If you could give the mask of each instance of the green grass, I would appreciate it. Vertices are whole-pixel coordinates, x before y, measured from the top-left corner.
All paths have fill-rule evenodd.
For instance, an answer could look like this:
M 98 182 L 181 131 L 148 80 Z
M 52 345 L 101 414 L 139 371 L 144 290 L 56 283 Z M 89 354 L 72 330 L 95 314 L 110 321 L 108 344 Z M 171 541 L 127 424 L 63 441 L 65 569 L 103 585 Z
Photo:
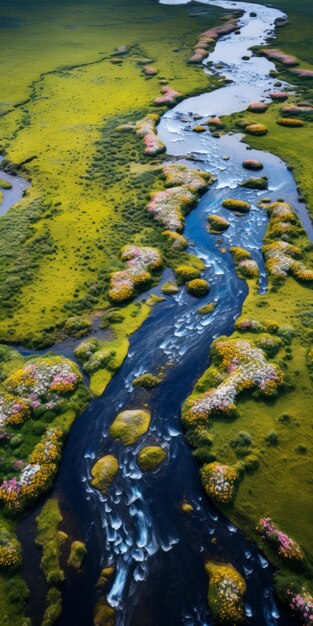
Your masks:
M 119 245 L 131 239 L 157 243 L 162 240 L 160 227 L 154 224 L 145 211 L 148 195 L 160 175 L 153 170 L 133 171 L 132 164 L 147 163 L 140 138 L 114 132 L 122 121 L 138 119 L 152 110 L 151 103 L 160 91 L 159 79 L 165 80 L 184 95 L 212 88 L 213 84 L 200 67 L 187 67 L 186 63 L 198 33 L 219 21 L 223 11 L 209 7 L 206 15 L 190 17 L 190 9 L 185 7 L 166 7 L 150 0 L 129 4 L 126 0 L 108 1 L 90 4 L 55 3 L 51 6 L 31 2 L 27 8 L 16 2 L 5 10 L 5 14 L 22 20 L 14 38 L 10 29 L 1 31 L 0 51 L 2 60 L 1 84 L 2 116 L 0 122 L 1 141 L 7 162 L 16 163 L 33 182 L 25 198 L 4 217 L 0 226 L 1 285 L 0 338 L 30 345 L 47 344 L 65 330 L 68 317 L 101 308 L 105 305 L 109 271 L 120 268 Z M 143 56 L 151 58 L 159 72 L 157 78 L 145 79 L 138 61 Z M 129 46 L 129 53 L 121 58 L 121 63 L 112 65 L 111 56 L 121 43 Z M 28 322 L 30 315 L 33 321 L 31 330 Z
M 232 521 L 242 527 L 249 537 L 261 544 L 262 549 L 281 572 L 309 586 L 313 568 L 313 556 L 311 536 L 311 488 L 310 468 L 312 464 L 313 437 L 311 417 L 313 397 L 312 379 L 306 363 L 307 351 L 312 342 L 313 295 L 311 286 L 304 286 L 290 277 L 279 288 L 271 284 L 267 295 L 258 294 L 256 282 L 249 280 L 249 293 L 243 307 L 242 317 L 260 321 L 269 320 L 281 326 L 291 326 L 294 330 L 294 337 L 291 341 L 285 340 L 275 359 L 284 371 L 287 383 L 274 400 L 262 400 L 254 393 L 246 392 L 239 396 L 236 402 L 238 414 L 236 418 L 215 417 L 207 429 L 207 442 L 194 454 L 201 463 L 216 459 L 221 463 L 233 465 L 242 460 L 248 455 L 257 460 L 257 464 L 243 474 L 234 500 L 231 504 L 219 505 Z M 270 516 L 282 530 L 299 542 L 305 553 L 305 565 L 296 572 L 279 558 L 272 548 L 261 542 L 256 530 L 257 521 L 263 516 Z M 211 368 L 205 372 L 196 385 L 191 398 L 196 398 L 205 390 L 215 385 L 215 369 Z M 306 263 L 311 264 L 313 259 L 312 250 L 306 243 L 303 232 L 296 242 L 306 250 Z M 240 433 L 250 435 L 251 443 L 247 448 L 234 445 Z M 253 340 L 259 339 L 256 333 L 235 331 L 232 337 Z M 194 444 L 192 433 L 188 430 L 188 439 Z

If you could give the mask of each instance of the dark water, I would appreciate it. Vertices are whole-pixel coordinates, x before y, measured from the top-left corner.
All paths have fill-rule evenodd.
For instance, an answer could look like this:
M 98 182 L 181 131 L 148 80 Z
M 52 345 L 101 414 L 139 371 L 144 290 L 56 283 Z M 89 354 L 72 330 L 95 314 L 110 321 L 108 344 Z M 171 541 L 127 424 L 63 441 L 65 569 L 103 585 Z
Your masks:
M 165 115 L 160 126 L 160 135 L 167 146 L 169 154 L 182 157 L 192 154 L 197 166 L 217 174 L 219 180 L 204 196 L 188 218 L 184 235 L 190 240 L 190 250 L 205 261 L 205 275 L 211 286 L 210 293 L 200 301 L 189 296 L 184 290 L 154 307 L 149 318 L 133 336 L 127 358 L 101 398 L 94 399 L 73 426 L 64 453 L 54 493 L 58 496 L 65 516 L 88 545 L 88 554 L 82 574 L 70 574 L 64 586 L 64 612 L 57 625 L 88 626 L 92 624 L 92 613 L 97 596 L 95 586 L 101 568 L 114 563 L 116 571 L 108 591 L 108 601 L 116 610 L 116 626 L 208 626 L 213 624 L 206 598 L 208 585 L 203 565 L 207 557 L 231 562 L 242 574 L 247 582 L 246 619 L 251 626 L 288 626 L 294 622 L 276 602 L 273 596 L 272 570 L 267 561 L 240 531 L 227 521 L 204 495 L 199 478 L 199 469 L 183 436 L 180 419 L 180 408 L 198 378 L 209 365 L 209 349 L 213 339 L 220 335 L 231 334 L 247 293 L 246 284 L 236 275 L 231 254 L 226 251 L 230 245 L 237 245 L 250 251 L 260 267 L 260 292 L 266 293 L 266 282 L 261 247 L 266 227 L 266 213 L 256 205 L 264 195 L 274 199 L 283 197 L 295 207 L 310 237 L 313 231 L 304 207 L 298 203 L 294 179 L 282 161 L 272 155 L 246 150 L 239 134 L 218 139 L 196 136 L 181 119 L 201 109 L 203 115 L 221 112 L 215 108 L 221 101 L 222 113 L 226 112 L 220 92 L 218 101 L 214 94 L 206 94 L 203 100 L 189 99 Z M 120 410 L 143 407 L 147 404 L 152 414 L 151 428 L 136 446 L 126 447 L 108 438 L 108 427 Z M 107 496 L 90 487 L 90 470 L 96 459 L 108 453 L 116 454 L 121 468 Z M 168 459 L 157 472 L 143 475 L 135 463 L 140 447 L 154 443 L 161 445 L 168 450 Z M 248 174 L 242 169 L 242 160 L 247 157 L 260 159 L 264 165 L 263 174 L 269 177 L 269 191 L 258 192 L 237 187 Z M 31 540 L 24 542 L 25 574 L 31 590 L 31 609 L 35 626 L 40 623 L 41 606 L 36 599 L 39 583 L 34 577 L 32 565 L 38 556 Z M 157 370 L 160 365 L 167 365 L 165 380 L 151 393 L 133 387 L 130 381 L 143 372 Z M 264 37 L 274 19 L 264 13 L 263 26 L 237 37 L 235 45 L 248 46 Z M 219 238 L 207 232 L 207 216 L 215 211 L 232 222 L 230 228 Z M 233 215 L 220 205 L 229 196 L 248 200 L 252 205 L 251 212 L 241 217 Z M 240 106 L 235 90 L 227 91 L 228 107 L 247 106 L 246 98 L 251 98 L 240 85 Z M 268 67 L 263 63 L 251 72 L 258 71 L 257 94 L 259 98 L 267 86 Z M 20 533 L 30 537 L 34 516 L 33 512 L 26 516 L 20 527 Z M 214 313 L 202 317 L 197 311 L 199 305 L 216 302 Z M 69 340 L 56 348 L 61 353 L 73 358 L 73 344 Z M 186 515 L 178 508 L 184 499 L 194 506 L 194 514 Z M 249 30 L 248 12 L 243 18 Z M 172 277 L 167 269 L 163 281 Z M 221 39 L 215 55 L 224 44 Z M 152 291 L 160 293 L 160 286 Z M 252 5 L 244 4 L 248 11 Z M 234 5 L 223 1 L 222 5 Z

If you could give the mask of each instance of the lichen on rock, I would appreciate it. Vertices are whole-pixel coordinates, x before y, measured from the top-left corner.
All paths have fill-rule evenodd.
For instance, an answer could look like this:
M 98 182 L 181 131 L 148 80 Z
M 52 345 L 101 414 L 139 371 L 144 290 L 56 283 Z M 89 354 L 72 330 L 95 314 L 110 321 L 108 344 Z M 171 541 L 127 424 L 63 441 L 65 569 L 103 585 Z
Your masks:
M 148 430 L 150 425 L 151 415 L 147 411 L 139 410 L 126 410 L 119 413 L 109 428 L 109 433 L 112 438 L 120 440 L 126 445 L 131 445 L 137 442 Z
M 140 450 L 137 456 L 137 461 L 138 465 L 143 472 L 153 471 L 159 467 L 163 463 L 167 457 L 167 451 L 159 446 L 147 446 Z
M 92 475 L 91 485 L 100 491 L 107 492 L 117 474 L 119 469 L 119 465 L 118 461 L 116 457 L 112 455 L 106 455 L 96 461 L 91 470 L 91 477 Z

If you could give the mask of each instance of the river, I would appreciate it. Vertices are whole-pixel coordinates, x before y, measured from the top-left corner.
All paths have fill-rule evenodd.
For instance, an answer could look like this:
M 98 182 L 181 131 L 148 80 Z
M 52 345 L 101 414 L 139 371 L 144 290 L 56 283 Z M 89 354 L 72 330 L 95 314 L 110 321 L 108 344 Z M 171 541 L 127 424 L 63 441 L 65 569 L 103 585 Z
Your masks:
M 199 469 L 183 436 L 180 418 L 180 408 L 197 379 L 209 365 L 209 346 L 218 335 L 230 335 L 247 293 L 246 284 L 236 275 L 231 254 L 223 250 L 234 244 L 249 250 L 261 268 L 260 291 L 265 294 L 267 286 L 261 247 L 267 220 L 265 212 L 256 205 L 263 195 L 275 199 L 282 197 L 294 206 L 311 240 L 313 233 L 304 205 L 299 203 L 295 182 L 291 173 L 278 157 L 254 150 L 248 152 L 240 134 L 226 135 L 217 140 L 208 133 L 203 136 L 192 132 L 193 115 L 221 115 L 245 110 L 250 102 L 269 99 L 269 93 L 275 89 L 268 72 L 276 67 L 266 59 L 252 56 L 249 47 L 264 43 L 273 30 L 275 19 L 284 15 L 276 9 L 249 3 L 211 0 L 203 3 L 244 11 L 240 21 L 240 34 L 232 34 L 220 39 L 204 64 L 204 71 L 218 72 L 233 82 L 218 90 L 185 100 L 163 115 L 158 130 L 170 156 L 180 157 L 183 164 L 188 155 L 188 166 L 203 168 L 217 175 L 218 179 L 187 218 L 184 234 L 190 242 L 190 250 L 205 262 L 204 276 L 211 285 L 210 293 L 200 302 L 183 291 L 155 306 L 149 318 L 132 337 L 129 355 L 101 398 L 93 400 L 73 426 L 64 453 L 54 492 L 59 496 L 63 508 L 79 529 L 88 546 L 88 556 L 82 575 L 73 574 L 64 584 L 64 612 L 57 625 L 88 626 L 92 624 L 92 609 L 97 597 L 95 585 L 102 567 L 114 563 L 116 570 L 106 599 L 116 611 L 116 626 L 210 626 L 213 622 L 207 604 L 208 581 L 204 571 L 204 562 L 207 557 L 229 561 L 241 572 L 247 583 L 245 611 L 248 624 L 255 626 L 288 626 L 294 622 L 274 600 L 272 569 L 264 557 L 242 532 L 221 515 L 204 495 L 199 478 Z M 153 415 L 150 430 L 136 445 L 126 448 L 108 437 L 108 429 L 119 410 L 143 407 L 147 403 Z M 90 471 L 95 459 L 111 452 L 118 457 L 121 469 L 108 494 L 104 495 L 90 486 Z M 136 456 L 139 448 L 152 442 L 168 449 L 168 460 L 155 472 L 143 475 L 136 466 Z M 241 164 L 247 156 L 262 161 L 270 190 L 261 192 L 238 187 L 246 174 Z M 132 380 L 141 373 L 155 370 L 171 362 L 163 381 L 152 393 L 132 387 Z M 231 223 L 230 228 L 219 238 L 207 232 L 207 216 L 211 213 L 223 214 Z M 251 212 L 241 217 L 231 214 L 220 205 L 229 196 L 249 201 L 252 205 Z M 33 595 L 31 606 L 36 604 L 31 558 L 33 549 L 27 541 L 23 550 L 27 561 L 25 573 Z M 198 306 L 212 302 L 216 304 L 214 312 L 206 317 L 197 313 Z M 194 506 L 194 514 L 182 514 L 179 505 L 184 499 Z M 73 358 L 71 344 L 57 346 L 58 351 Z M 161 282 L 167 281 L 171 275 L 167 269 Z M 32 512 L 24 523 L 35 518 Z M 161 294 L 159 285 L 153 292 Z M 175 0 L 163 4 L 179 4 Z

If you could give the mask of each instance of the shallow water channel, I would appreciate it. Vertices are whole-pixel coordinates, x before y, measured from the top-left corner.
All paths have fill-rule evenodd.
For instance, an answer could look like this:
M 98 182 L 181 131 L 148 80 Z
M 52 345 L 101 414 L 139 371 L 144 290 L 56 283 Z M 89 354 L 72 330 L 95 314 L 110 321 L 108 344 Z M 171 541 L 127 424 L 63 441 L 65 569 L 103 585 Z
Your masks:
M 58 625 L 89 626 L 92 622 L 92 609 L 96 600 L 95 585 L 102 567 L 114 563 L 116 572 L 107 596 L 109 604 L 116 609 L 116 626 L 209 626 L 213 623 L 206 600 L 208 584 L 203 565 L 206 557 L 230 561 L 245 577 L 247 588 L 245 611 L 248 624 L 256 626 L 286 626 L 294 622 L 274 600 L 272 571 L 267 561 L 242 533 L 223 517 L 204 495 L 199 478 L 199 469 L 183 436 L 180 418 L 180 408 L 197 379 L 209 364 L 209 347 L 215 337 L 232 334 L 234 322 L 240 313 L 247 291 L 246 284 L 236 275 L 231 254 L 223 250 L 234 244 L 249 250 L 261 268 L 260 291 L 265 294 L 267 288 L 261 248 L 266 226 L 266 213 L 256 206 L 261 197 L 284 198 L 295 207 L 310 239 L 313 233 L 304 205 L 298 203 L 296 185 L 291 173 L 278 157 L 254 150 L 248 151 L 239 133 L 214 139 L 208 132 L 203 136 L 192 132 L 194 113 L 204 116 L 227 114 L 246 109 L 249 103 L 261 99 L 268 100 L 274 81 L 268 74 L 275 66 L 264 58 L 253 57 L 249 51 L 250 46 L 263 43 L 273 30 L 275 19 L 284 15 L 278 10 L 253 4 L 213 0 L 204 3 L 243 11 L 240 35 L 232 34 L 220 39 L 204 65 L 204 71 L 219 72 L 234 82 L 218 90 L 185 100 L 163 116 L 159 128 L 159 135 L 166 145 L 168 154 L 180 158 L 190 166 L 202 168 L 217 175 L 218 179 L 187 218 L 184 234 L 190 242 L 190 250 L 205 261 L 204 276 L 211 285 L 210 293 L 200 301 L 188 295 L 185 290 L 155 306 L 150 317 L 132 337 L 130 351 L 124 363 L 101 398 L 94 399 L 73 426 L 65 449 L 55 490 L 69 518 L 73 519 L 88 547 L 88 556 L 83 573 L 69 578 L 64 586 L 64 611 Z M 146 402 L 153 416 L 150 429 L 137 445 L 126 447 L 107 436 L 109 426 L 120 410 L 143 407 Z M 120 471 L 108 494 L 104 495 L 90 486 L 90 470 L 95 460 L 109 452 L 119 458 Z M 158 471 L 143 475 L 136 465 L 136 456 L 141 446 L 157 443 L 168 450 L 168 459 Z M 269 178 L 269 190 L 259 192 L 238 187 L 247 174 L 241 165 L 245 158 L 259 159 L 264 165 L 263 174 Z M 132 379 L 144 372 L 155 372 L 159 366 L 169 364 L 164 381 L 150 393 L 132 386 Z M 221 237 L 207 233 L 207 216 L 213 212 L 225 216 L 232 224 Z M 249 201 L 252 205 L 251 212 L 240 217 L 222 208 L 221 202 L 229 196 Z M 206 317 L 197 313 L 198 306 L 211 302 L 217 303 L 214 312 Z M 195 506 L 193 515 L 183 514 L 178 506 L 185 500 Z M 73 358 L 71 344 L 58 345 L 57 351 Z M 25 571 L 33 595 L 32 570 L 30 561 Z M 25 560 L 32 558 L 32 548 L 25 542 Z M 168 269 L 163 275 L 163 282 L 170 278 Z M 249 62 L 241 60 L 244 55 L 250 56 Z M 160 286 L 151 291 L 160 294 Z M 180 3 L 173 0 L 163 4 Z

